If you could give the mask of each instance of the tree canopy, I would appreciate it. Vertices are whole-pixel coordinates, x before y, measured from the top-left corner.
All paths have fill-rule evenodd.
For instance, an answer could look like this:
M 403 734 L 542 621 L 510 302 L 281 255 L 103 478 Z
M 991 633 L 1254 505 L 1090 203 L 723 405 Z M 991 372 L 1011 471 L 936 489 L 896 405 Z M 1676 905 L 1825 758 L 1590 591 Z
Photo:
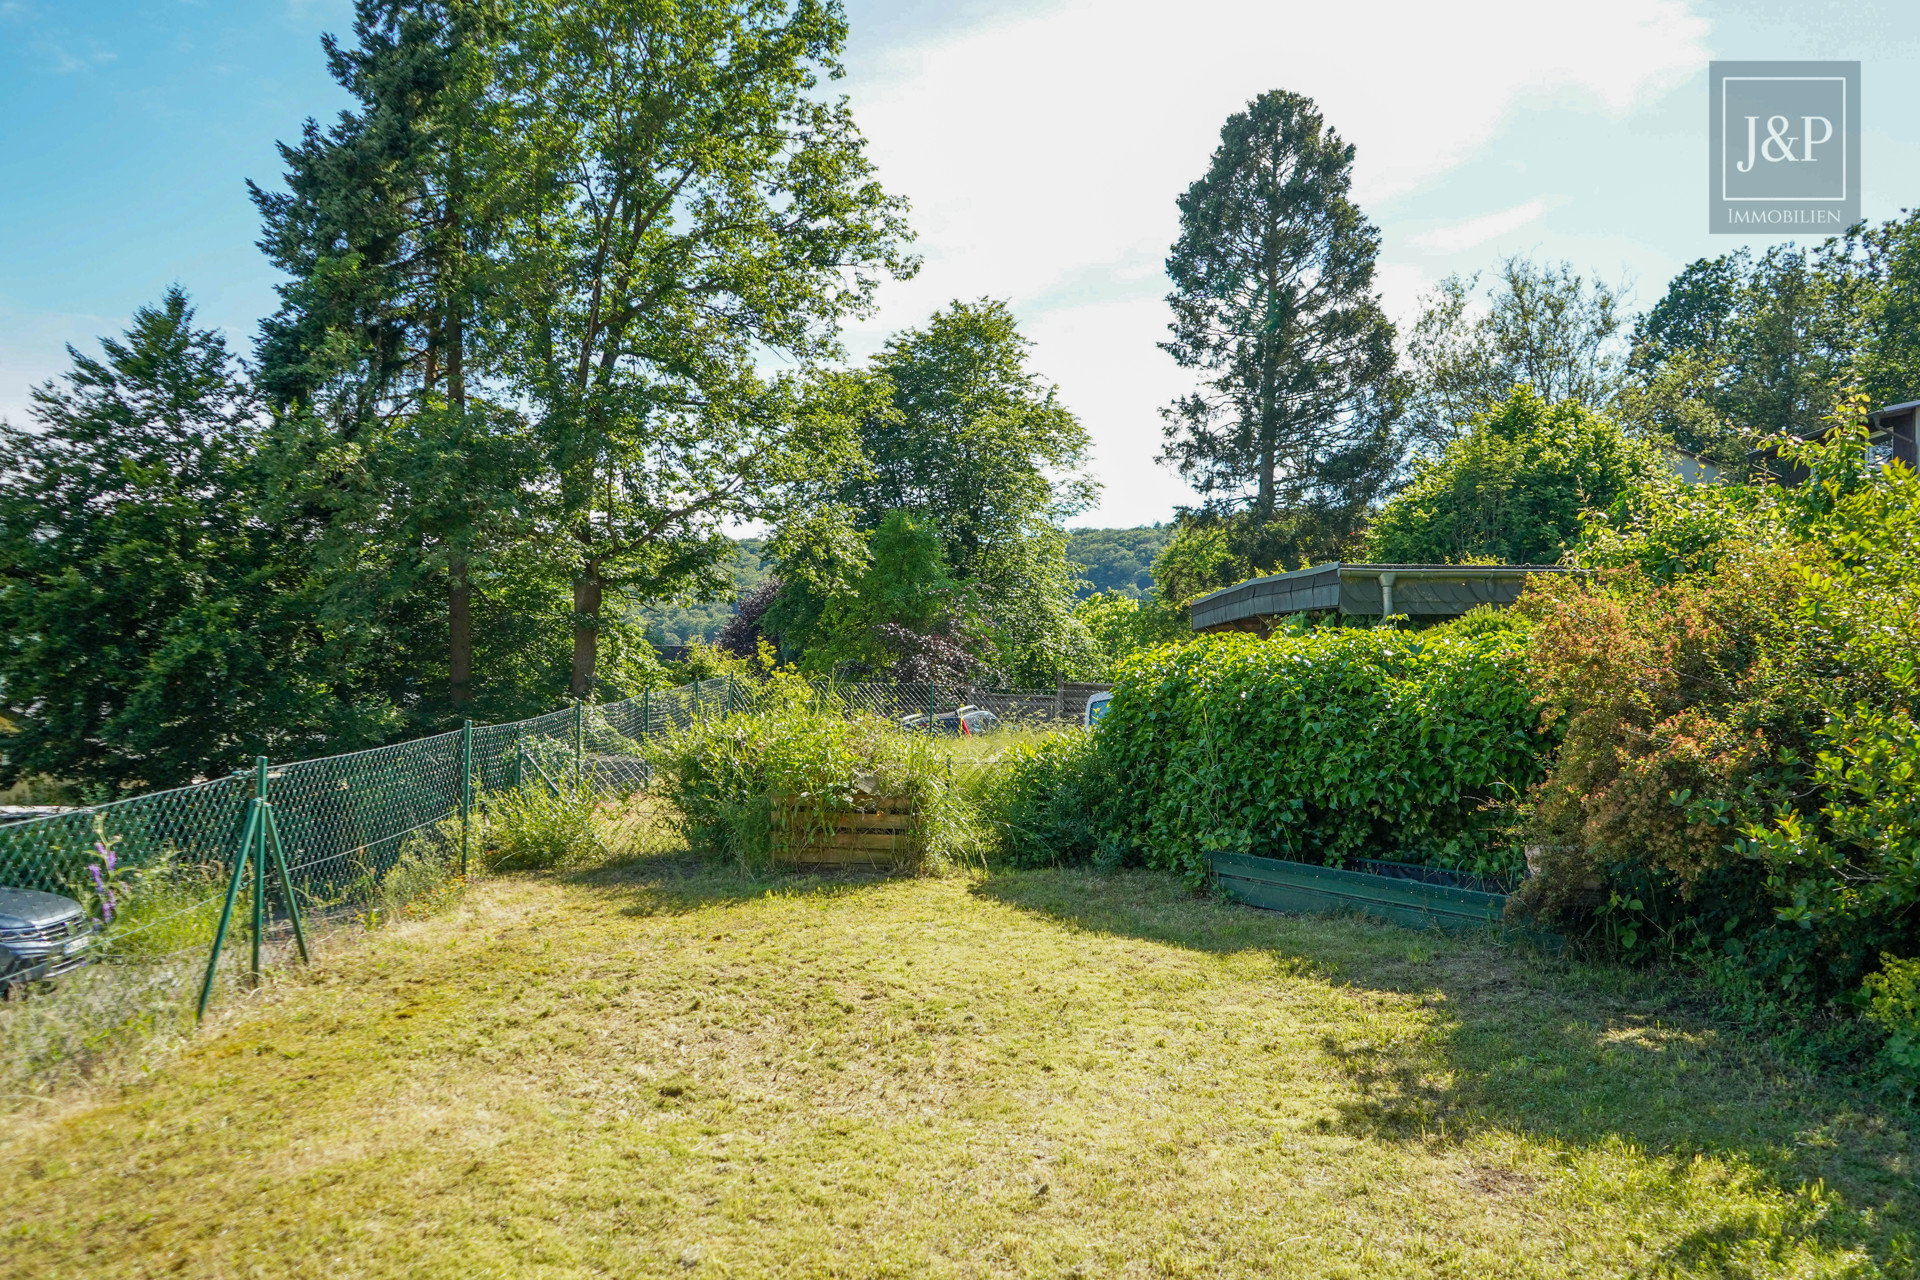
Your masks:
M 775 516 L 796 490 L 836 473 L 855 445 L 852 422 L 810 396 L 807 378 L 759 371 L 768 352 L 807 365 L 836 356 L 838 323 L 866 309 L 878 279 L 911 273 L 902 203 L 878 187 L 846 102 L 819 94 L 822 78 L 837 77 L 846 21 L 836 3 L 636 7 L 600 0 L 515 11 L 511 23 L 466 0 L 359 0 L 352 49 L 328 41 L 329 66 L 359 104 L 327 132 L 310 123 L 300 144 L 284 147 L 289 189 L 255 192 L 269 227 L 263 245 L 290 277 L 262 339 L 263 380 L 279 413 L 275 436 L 287 499 L 326 509 L 333 588 L 345 609 L 420 614 L 423 592 L 445 598 L 447 707 L 474 708 L 475 617 L 480 618 L 481 696 L 519 668 L 545 699 L 625 691 L 621 656 L 644 642 L 631 621 L 640 606 L 723 580 L 728 520 Z M 551 658 L 526 666 L 519 627 L 527 611 L 571 620 L 570 652 L 557 685 Z
M 1476 417 L 1467 433 L 1432 461 L 1418 463 L 1413 481 L 1385 505 L 1368 533 L 1367 557 L 1380 563 L 1471 563 L 1552 564 L 1579 538 L 1585 511 L 1608 508 L 1619 495 L 1659 474 L 1664 465 L 1653 446 L 1628 436 L 1618 425 L 1571 399 L 1549 404 L 1529 386 L 1516 387 L 1504 401 Z
M 1029 346 L 1005 302 L 953 302 L 922 327 L 895 334 L 865 370 L 835 383 L 838 402 L 858 421 L 859 462 L 847 467 L 830 501 L 801 513 L 772 540 L 784 591 L 761 624 L 813 665 L 890 671 L 916 646 L 930 654 L 950 645 L 971 646 L 972 670 L 984 679 L 1029 682 L 1055 679 L 1073 669 L 1086 653 L 1085 631 L 1072 617 L 1074 583 L 1062 521 L 1088 503 L 1096 488 L 1082 473 L 1088 448 L 1087 433 L 1050 385 L 1027 368 Z M 940 570 L 969 603 L 947 610 L 919 642 L 876 648 L 831 640 L 833 618 L 856 616 L 834 600 L 856 598 L 876 580 L 868 576 L 881 532 L 902 520 L 938 540 Z M 956 673 L 964 665 L 948 655 L 940 660 Z
M 1541 265 L 1523 256 L 1503 259 L 1481 307 L 1475 299 L 1480 276 L 1449 275 L 1430 292 L 1406 338 L 1405 361 L 1409 395 L 1406 429 L 1417 454 L 1433 456 L 1467 433 L 1474 416 L 1505 398 L 1515 385 L 1527 385 L 1548 402 L 1569 398 L 1594 408 L 1606 407 L 1619 385 L 1621 359 L 1621 291 L 1601 281 L 1588 281 L 1567 262 Z
M 255 753 L 294 754 L 327 743 L 357 744 L 394 727 L 363 667 L 355 679 L 350 639 L 317 624 L 296 529 L 267 525 L 253 516 L 260 481 L 252 453 L 261 415 L 221 336 L 197 327 L 185 292 L 175 287 L 155 306 L 139 308 L 123 338 L 102 340 L 98 357 L 69 348 L 72 370 L 33 391 L 29 427 L 0 423 L 0 710 L 12 725 L 0 763 L 0 784 L 32 772 L 128 789 L 172 786 Z

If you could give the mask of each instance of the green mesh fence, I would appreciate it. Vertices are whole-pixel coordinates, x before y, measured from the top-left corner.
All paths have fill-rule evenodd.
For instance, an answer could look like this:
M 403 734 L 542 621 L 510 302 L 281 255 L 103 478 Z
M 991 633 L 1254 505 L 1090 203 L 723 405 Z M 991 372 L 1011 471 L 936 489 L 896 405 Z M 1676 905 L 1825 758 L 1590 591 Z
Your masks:
M 716 678 L 604 705 L 582 705 L 511 724 L 488 725 L 364 751 L 267 767 L 263 798 L 270 802 L 293 893 L 309 926 L 396 910 L 460 872 L 471 855 L 461 814 L 490 795 L 544 780 L 557 787 L 585 786 L 604 796 L 637 791 L 649 781 L 644 743 L 707 719 L 754 708 L 765 694 L 753 683 Z M 77 898 L 106 926 L 94 953 L 106 964 L 140 964 L 208 948 L 214 936 L 259 779 L 249 772 L 70 813 L 0 826 L 0 886 L 42 890 Z M 966 706 L 984 707 L 1005 722 L 1078 720 L 1086 703 L 1082 685 L 1043 691 L 1000 691 L 911 683 L 819 682 L 814 696 L 842 711 L 920 725 Z M 276 881 L 263 918 L 269 957 L 289 937 L 288 916 Z M 236 909 L 234 928 L 246 931 L 244 898 Z M 232 947 L 228 964 L 239 965 L 244 948 Z

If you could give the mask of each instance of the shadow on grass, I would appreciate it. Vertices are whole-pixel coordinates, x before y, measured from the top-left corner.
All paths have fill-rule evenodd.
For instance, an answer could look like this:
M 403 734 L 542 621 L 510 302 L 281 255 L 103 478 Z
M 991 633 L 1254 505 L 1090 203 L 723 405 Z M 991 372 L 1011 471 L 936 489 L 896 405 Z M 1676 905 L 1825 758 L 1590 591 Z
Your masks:
M 1681 977 L 1551 957 L 1491 935 L 1415 931 L 1363 919 L 1282 915 L 1190 894 L 1171 875 L 1051 870 L 1001 873 L 976 885 L 975 894 L 1090 932 L 1134 937 L 1213 954 L 1264 953 L 1281 972 L 1320 978 L 1330 984 L 1418 999 L 1428 1011 L 1424 1032 L 1389 1037 L 1362 1025 L 1329 1032 L 1320 1042 L 1325 1062 L 1353 1083 L 1355 1096 L 1328 1126 L 1377 1140 L 1458 1143 L 1486 1130 L 1519 1131 L 1582 1149 L 1624 1143 L 1663 1163 L 1670 1177 L 1685 1178 L 1695 1155 L 1721 1158 L 1780 1194 L 1781 1211 L 1748 1227 L 1724 1224 L 1674 1242 L 1668 1257 L 1676 1264 L 1703 1267 L 1749 1243 L 1815 1233 L 1827 1247 L 1860 1249 L 1894 1274 L 1908 1274 L 1920 1232 L 1920 1200 L 1916 1200 L 1914 1114 L 1886 1107 L 1846 1083 L 1819 1077 L 1714 1024 L 1705 1001 Z
M 620 901 L 620 914 L 631 917 L 685 914 L 708 908 L 744 903 L 771 897 L 811 896 L 818 897 L 850 896 L 897 878 L 881 871 L 853 871 L 742 870 L 737 864 L 704 858 L 682 848 L 631 855 L 588 868 L 558 873 L 563 881 L 600 892 Z

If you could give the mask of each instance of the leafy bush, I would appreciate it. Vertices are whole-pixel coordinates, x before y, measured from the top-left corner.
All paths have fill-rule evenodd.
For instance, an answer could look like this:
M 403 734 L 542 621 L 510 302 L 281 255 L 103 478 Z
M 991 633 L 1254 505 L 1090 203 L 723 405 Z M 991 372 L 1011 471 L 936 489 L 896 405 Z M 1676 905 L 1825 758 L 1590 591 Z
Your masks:
M 484 864 L 489 871 L 549 869 L 581 864 L 606 856 L 599 797 L 591 787 L 563 787 L 556 793 L 537 777 L 514 789 L 488 796 L 485 801 Z M 397 864 L 392 874 L 400 872 L 403 882 L 411 877 Z
M 1096 593 L 1075 606 L 1074 615 L 1086 628 L 1091 638 L 1089 672 L 1102 680 L 1111 675 L 1121 661 L 1142 650 L 1160 644 L 1190 639 L 1193 634 L 1184 611 L 1163 601 L 1156 593 L 1143 599 L 1120 594 Z
M 1886 1042 L 1881 1051 L 1883 1059 L 1911 1088 L 1920 1087 L 1920 959 L 1904 959 L 1884 954 L 1882 969 L 1866 978 L 1864 987 L 1869 999 L 1866 1016 L 1886 1034 Z
M 1527 891 L 1567 928 L 1586 920 L 1582 885 L 1604 877 L 1613 899 L 1635 903 L 1628 953 L 1688 954 L 1719 972 L 1731 966 L 1787 1008 L 1840 1015 L 1869 1001 L 1863 978 L 1920 950 L 1920 729 L 1912 707 L 1920 629 L 1920 479 L 1902 465 L 1881 469 L 1869 461 L 1863 432 L 1843 429 L 1831 443 L 1788 449 L 1812 474 L 1800 487 L 1761 494 L 1650 489 L 1591 531 L 1582 555 L 1608 570 L 1597 581 L 1536 583 L 1523 604 L 1533 618 L 1533 664 L 1543 703 L 1564 724 L 1564 751 L 1535 799 L 1535 839 L 1564 853 Z
M 1551 740 L 1540 733 L 1525 678 L 1525 630 L 1476 622 L 1469 628 L 1440 627 L 1416 636 L 1383 630 L 1325 629 L 1262 640 L 1243 635 L 1211 636 L 1144 655 L 1124 668 L 1097 737 L 1108 768 L 1118 837 L 1154 866 L 1177 869 L 1196 881 L 1205 874 L 1210 851 L 1233 851 L 1337 865 L 1354 856 L 1384 857 L 1487 872 L 1516 871 L 1521 855 L 1503 831 L 1511 816 L 1501 803 L 1540 778 Z
M 1528 387 L 1520 386 L 1502 403 L 1475 417 L 1472 429 L 1435 461 L 1418 463 L 1413 482 L 1385 506 L 1369 532 L 1367 555 L 1384 563 L 1467 563 L 1552 564 L 1579 538 L 1586 509 L 1609 507 L 1619 496 L 1662 472 L 1662 463 L 1650 445 L 1627 437 L 1617 425 L 1570 400 L 1549 405 Z
M 696 852 L 736 860 L 744 869 L 770 865 L 775 846 L 775 804 L 781 804 L 805 832 L 824 836 L 837 818 L 872 797 L 905 797 L 921 817 L 928 859 L 937 864 L 963 851 L 967 821 L 947 780 L 947 764 L 937 740 L 925 734 L 911 734 L 886 721 L 870 717 L 845 718 L 793 675 L 775 674 L 752 711 L 703 721 L 649 746 L 660 788 L 679 813 L 684 837 Z

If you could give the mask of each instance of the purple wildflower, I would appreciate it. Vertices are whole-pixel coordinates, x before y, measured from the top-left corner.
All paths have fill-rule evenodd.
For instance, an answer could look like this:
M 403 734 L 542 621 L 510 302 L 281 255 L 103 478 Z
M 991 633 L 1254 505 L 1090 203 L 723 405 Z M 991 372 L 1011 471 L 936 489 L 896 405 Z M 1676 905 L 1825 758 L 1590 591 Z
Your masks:
M 115 895 L 108 886 L 103 876 L 101 867 L 96 864 L 89 867 L 104 919 L 109 922 L 113 919 L 115 900 Z
M 113 848 L 103 841 L 96 841 L 95 852 L 99 861 L 90 865 L 88 869 L 94 884 L 104 920 L 110 923 L 114 917 L 117 895 L 107 878 L 117 869 L 117 856 Z

